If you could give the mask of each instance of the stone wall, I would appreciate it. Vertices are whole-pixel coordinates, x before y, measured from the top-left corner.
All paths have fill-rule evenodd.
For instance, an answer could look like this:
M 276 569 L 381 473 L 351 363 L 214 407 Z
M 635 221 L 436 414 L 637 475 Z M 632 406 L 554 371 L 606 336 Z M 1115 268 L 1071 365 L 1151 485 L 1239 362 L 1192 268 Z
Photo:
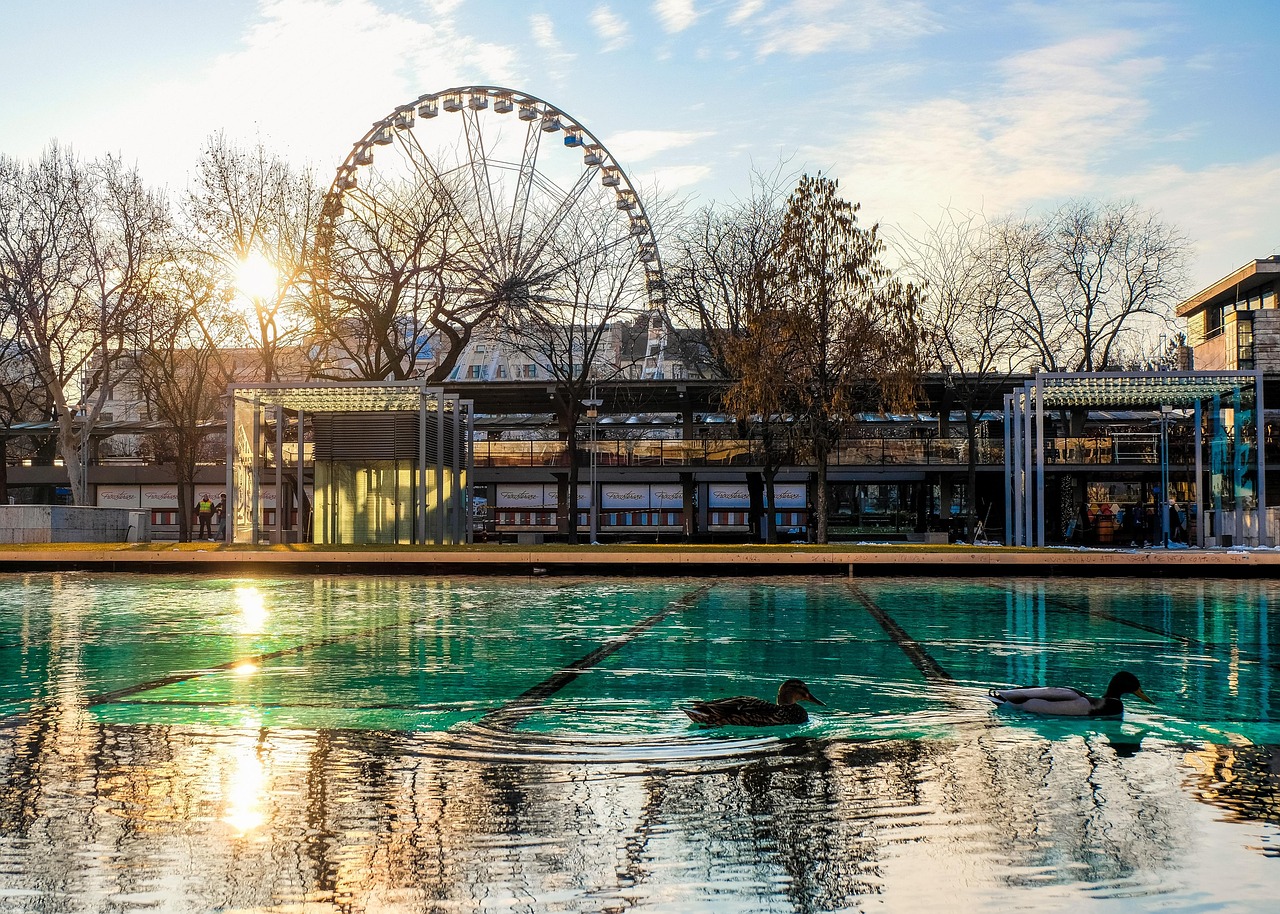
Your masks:
M 1267 372 L 1280 372 L 1280 309 L 1267 309 L 1253 312 L 1253 337 L 1255 368 Z
M 150 542 L 150 513 L 145 510 L 117 508 L 81 507 L 54 505 L 0 505 L 0 543 L 66 543 L 77 542 L 100 543 L 125 542 Z

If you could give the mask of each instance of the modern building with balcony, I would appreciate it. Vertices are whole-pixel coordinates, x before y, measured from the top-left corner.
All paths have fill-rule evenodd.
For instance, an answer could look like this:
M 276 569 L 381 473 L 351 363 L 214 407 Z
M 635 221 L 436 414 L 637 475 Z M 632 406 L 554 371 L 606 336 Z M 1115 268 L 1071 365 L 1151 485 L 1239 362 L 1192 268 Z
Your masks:
M 1280 370 L 1280 256 L 1274 255 L 1265 259 L 1254 260 L 1185 300 L 1176 309 L 1177 317 L 1186 322 L 1188 345 L 1192 348 L 1194 369 L 1204 371 L 1260 370 L 1269 373 Z

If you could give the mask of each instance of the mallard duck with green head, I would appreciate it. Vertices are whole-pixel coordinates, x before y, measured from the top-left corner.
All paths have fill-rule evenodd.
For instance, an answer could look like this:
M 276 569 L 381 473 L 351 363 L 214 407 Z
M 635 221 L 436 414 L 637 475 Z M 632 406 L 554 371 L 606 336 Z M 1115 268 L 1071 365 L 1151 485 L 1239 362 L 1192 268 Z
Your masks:
M 681 708 L 687 716 L 696 723 L 706 726 L 778 726 L 802 724 L 808 721 L 808 713 L 798 702 L 808 702 L 825 706 L 824 702 L 813 696 L 804 682 L 798 679 L 790 679 L 780 684 L 776 703 L 753 697 L 741 696 L 695 703 L 690 708 Z
M 1069 687 L 1053 687 L 998 689 L 989 689 L 988 698 L 998 706 L 1041 715 L 1063 716 L 1120 717 L 1124 711 L 1122 695 L 1131 694 L 1148 703 L 1155 703 L 1142 689 L 1136 676 L 1126 671 L 1120 671 L 1112 679 L 1101 698 L 1092 698 L 1082 691 Z

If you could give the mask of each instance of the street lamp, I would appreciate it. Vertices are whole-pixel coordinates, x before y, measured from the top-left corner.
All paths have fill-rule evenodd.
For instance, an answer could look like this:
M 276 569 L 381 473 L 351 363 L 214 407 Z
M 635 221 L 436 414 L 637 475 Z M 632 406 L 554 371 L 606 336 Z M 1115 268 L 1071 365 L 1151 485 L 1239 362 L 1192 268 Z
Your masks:
M 593 386 L 590 399 L 583 400 L 582 404 L 587 408 L 586 415 L 589 423 L 590 433 L 589 476 L 590 500 L 589 516 L 590 520 L 590 544 L 599 546 L 598 537 L 599 516 L 596 472 L 597 468 L 597 430 L 599 414 L 599 407 L 603 405 L 603 401 L 596 398 L 596 391 Z

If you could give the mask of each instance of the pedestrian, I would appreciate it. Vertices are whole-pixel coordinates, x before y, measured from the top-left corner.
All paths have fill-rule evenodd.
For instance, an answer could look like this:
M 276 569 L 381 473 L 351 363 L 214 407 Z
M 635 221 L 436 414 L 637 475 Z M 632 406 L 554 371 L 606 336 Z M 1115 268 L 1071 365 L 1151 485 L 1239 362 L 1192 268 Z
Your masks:
M 205 492 L 196 504 L 195 511 L 199 524 L 198 536 L 202 539 L 212 539 L 212 522 L 215 506 L 209 495 Z
M 1168 502 L 1168 536 L 1170 542 L 1179 543 L 1185 542 L 1186 536 L 1186 532 L 1176 500 L 1171 498 Z
M 216 506 L 215 511 L 217 521 L 218 539 L 221 543 L 226 541 L 227 521 L 227 506 L 225 492 L 219 496 L 219 500 Z

